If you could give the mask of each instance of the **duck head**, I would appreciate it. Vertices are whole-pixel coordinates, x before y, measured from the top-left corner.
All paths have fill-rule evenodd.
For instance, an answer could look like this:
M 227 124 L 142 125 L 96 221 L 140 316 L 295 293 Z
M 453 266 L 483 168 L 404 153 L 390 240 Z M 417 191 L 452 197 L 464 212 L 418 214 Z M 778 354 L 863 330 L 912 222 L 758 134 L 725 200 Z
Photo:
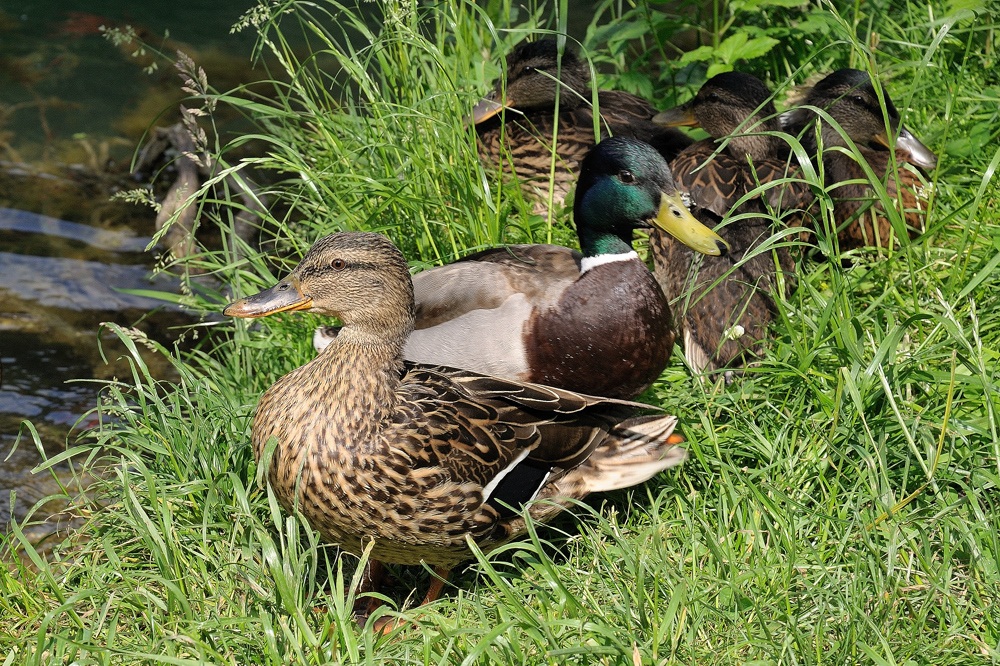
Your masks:
M 578 57 L 575 51 L 567 44 L 564 49 L 560 61 L 557 39 L 546 38 L 533 42 L 521 42 L 508 55 L 506 61 L 506 83 L 502 77 L 495 81 L 494 88 L 473 108 L 472 121 L 477 125 L 493 117 L 505 109 L 524 111 L 554 108 L 558 94 L 562 108 L 572 108 L 581 102 L 581 95 L 588 98 L 590 75 L 588 63 Z
M 927 171 L 936 167 L 937 156 L 902 124 L 899 113 L 886 91 L 883 91 L 884 113 L 877 94 L 867 72 L 855 69 L 841 69 L 829 75 L 816 84 L 808 93 L 804 103 L 826 110 L 851 140 L 860 147 L 895 150 L 907 161 Z M 845 138 L 834 127 L 824 122 L 820 133 L 826 146 L 846 146 Z M 810 109 L 798 108 L 789 113 L 789 124 L 802 126 L 811 121 L 816 116 Z
M 582 163 L 574 205 L 574 217 L 584 255 L 605 254 L 630 250 L 633 229 L 654 227 L 663 230 L 698 252 L 711 255 L 720 255 L 727 244 L 720 236 L 697 220 L 686 208 L 666 162 L 658 152 L 646 143 L 630 138 L 614 137 L 602 141 L 589 152 Z
M 302 260 L 290 274 L 271 288 L 229 304 L 222 313 L 228 316 L 247 318 L 263 317 L 282 312 L 303 311 L 338 317 L 345 326 L 372 333 L 380 337 L 395 333 L 405 337 L 413 327 L 414 301 L 412 283 L 405 259 L 389 239 L 380 234 L 365 232 L 340 232 L 323 237 L 313 245 Z
M 692 100 L 682 105 L 657 114 L 652 120 L 658 124 L 669 127 L 687 126 L 703 128 L 714 140 L 736 134 L 729 143 L 729 151 L 735 155 L 748 155 L 757 161 L 774 154 L 772 137 L 758 133 L 769 131 L 780 131 L 781 127 L 770 91 L 763 82 L 753 75 L 741 72 L 725 72 L 717 75 L 705 82 Z

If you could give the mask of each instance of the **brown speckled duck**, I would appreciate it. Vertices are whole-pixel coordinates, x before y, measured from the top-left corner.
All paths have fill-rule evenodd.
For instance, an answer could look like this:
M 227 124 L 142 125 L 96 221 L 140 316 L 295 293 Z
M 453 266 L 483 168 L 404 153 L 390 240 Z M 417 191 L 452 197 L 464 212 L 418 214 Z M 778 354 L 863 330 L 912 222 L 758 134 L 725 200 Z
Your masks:
M 545 38 L 532 42 L 520 42 L 508 55 L 506 61 L 506 80 L 502 77 L 495 81 L 493 90 L 474 107 L 473 118 L 479 139 L 479 152 L 482 160 L 488 167 L 511 166 L 527 192 L 534 195 L 545 193 L 541 198 L 546 202 L 551 172 L 554 179 L 554 202 L 561 203 L 569 192 L 584 157 L 597 141 L 593 113 L 590 65 L 567 43 L 560 59 L 556 38 Z M 681 132 L 657 126 L 651 120 L 658 110 L 641 98 L 622 91 L 599 90 L 597 107 L 600 114 L 600 138 L 615 136 L 631 137 L 650 143 L 669 160 L 692 141 Z M 553 147 L 553 134 L 557 124 L 558 131 Z M 555 110 L 558 94 L 558 116 Z
M 640 483 L 683 460 L 684 453 L 671 435 L 677 419 L 664 415 L 637 415 L 652 408 L 638 403 L 596 397 L 454 369 L 403 362 L 402 349 L 415 321 L 412 284 L 405 259 L 388 239 L 375 233 L 343 232 L 319 239 L 289 276 L 270 289 L 228 305 L 224 314 L 239 317 L 260 317 L 288 311 L 308 311 L 339 317 L 344 326 L 328 348 L 312 361 L 279 379 L 261 397 L 252 424 L 252 442 L 258 461 L 273 439 L 275 446 L 267 479 L 285 510 L 300 512 L 324 538 L 357 555 L 370 543 L 372 560 L 410 565 L 425 562 L 442 573 L 471 556 L 466 540 L 470 538 L 486 551 L 524 533 L 521 510 L 534 499 L 527 511 L 537 521 L 549 520 L 567 500 Z M 424 601 L 434 600 L 442 587 L 438 580 Z
M 856 145 L 859 154 L 886 188 L 888 194 L 901 212 L 906 234 L 912 237 L 922 232 L 925 206 L 920 196 L 923 185 L 918 175 L 904 166 L 908 164 L 923 170 L 932 170 L 936 165 L 937 157 L 901 123 L 900 115 L 887 93 L 883 89 L 884 111 L 867 72 L 854 69 L 841 69 L 827 76 L 806 92 L 804 103 L 825 110 L 842 127 L 840 132 L 831 124 L 820 120 L 826 183 L 834 200 L 834 213 L 840 250 L 847 250 L 868 245 L 889 247 L 902 230 L 894 227 L 882 204 L 876 198 L 867 173 L 856 155 L 841 149 L 848 145 L 845 135 Z M 799 107 L 785 114 L 784 121 L 787 131 L 802 136 L 803 146 L 816 155 L 819 149 L 813 125 L 818 115 L 810 109 Z
M 795 266 L 784 239 L 778 239 L 771 249 L 760 248 L 776 232 L 775 217 L 801 215 L 813 201 L 808 187 L 800 181 L 786 159 L 787 145 L 780 137 L 767 133 L 782 131 L 769 89 L 757 78 L 746 73 L 728 72 L 709 79 L 690 102 L 658 115 L 655 121 L 673 126 L 701 126 L 711 137 L 691 145 L 670 163 L 680 188 L 689 194 L 692 212 L 709 227 L 716 227 L 725 217 L 726 225 L 718 231 L 731 249 L 724 255 L 699 257 L 656 230 L 649 237 L 655 273 L 675 313 L 687 361 L 696 372 L 741 366 L 757 355 L 774 315 L 778 268 L 790 279 Z M 774 185 L 738 204 L 745 195 L 770 183 Z M 719 150 L 722 139 L 729 141 Z
M 651 146 L 636 140 L 616 137 L 602 141 L 584 159 L 573 210 L 582 253 L 556 245 L 518 245 L 484 251 L 457 262 L 418 273 L 413 277 L 416 303 L 416 329 L 408 338 L 403 355 L 407 360 L 455 367 L 597 395 L 631 399 L 650 386 L 669 361 L 675 340 L 669 308 L 659 285 L 632 247 L 634 229 L 664 228 L 698 251 L 719 253 L 720 237 L 693 218 L 683 204 L 665 161 Z M 328 343 L 335 329 L 319 328 L 313 342 L 320 351 Z

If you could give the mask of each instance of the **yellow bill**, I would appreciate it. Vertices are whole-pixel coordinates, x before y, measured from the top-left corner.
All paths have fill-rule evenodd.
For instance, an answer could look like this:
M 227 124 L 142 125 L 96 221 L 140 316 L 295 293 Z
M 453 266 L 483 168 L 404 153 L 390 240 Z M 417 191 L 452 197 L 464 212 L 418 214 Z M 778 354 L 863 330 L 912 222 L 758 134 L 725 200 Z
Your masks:
M 729 247 L 725 240 L 715 232 L 696 219 L 683 203 L 680 193 L 669 195 L 663 192 L 658 214 L 652 221 L 654 226 L 671 235 L 695 251 L 712 256 L 719 256 Z

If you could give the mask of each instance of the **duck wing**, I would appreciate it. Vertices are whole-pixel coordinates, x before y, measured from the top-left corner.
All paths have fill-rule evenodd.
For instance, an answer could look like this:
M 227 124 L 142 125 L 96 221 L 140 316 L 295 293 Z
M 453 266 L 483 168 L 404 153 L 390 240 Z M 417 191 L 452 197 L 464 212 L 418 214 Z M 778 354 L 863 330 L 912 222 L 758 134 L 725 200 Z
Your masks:
M 612 127 L 647 122 L 659 111 L 645 99 L 623 91 L 603 90 L 598 92 L 598 100 L 599 110 L 603 119 Z
M 727 223 L 720 232 L 729 244 L 729 251 L 720 257 L 695 256 L 688 248 L 661 234 L 651 234 L 650 244 L 656 276 L 673 309 L 688 364 L 698 372 L 746 364 L 758 354 L 775 310 L 774 292 L 776 268 L 772 251 L 759 248 L 773 233 L 772 218 L 764 203 L 782 210 L 806 207 L 812 201 L 808 187 L 793 183 L 773 187 L 737 206 L 740 199 L 761 184 L 789 178 L 787 165 L 780 160 L 763 160 L 750 171 L 746 160 L 739 160 L 725 152 L 714 154 L 718 147 L 712 140 L 697 143 L 671 162 L 671 168 L 681 188 L 688 191 L 697 217 L 712 228 L 726 218 Z M 776 248 L 780 267 L 787 275 L 795 268 L 787 248 L 780 246 Z
M 802 180 L 797 166 L 786 160 L 774 158 L 753 162 L 750 175 L 754 180 L 748 185 L 752 189 L 760 185 L 777 184 L 764 190 L 760 196 L 776 214 L 781 215 L 786 212 L 793 213 L 790 224 L 797 226 L 801 224 L 800 220 L 814 204 L 815 198 L 809 186 Z
M 481 372 L 528 380 L 530 369 L 525 343 L 528 325 L 538 310 L 555 304 L 564 291 L 580 277 L 580 254 L 567 248 L 551 245 L 519 245 L 483 251 L 455 263 L 421 272 L 414 276 L 414 290 L 416 302 L 416 328 L 407 341 L 404 356 L 408 359 L 425 363 L 468 368 Z
M 668 439 L 677 421 L 673 416 L 637 414 L 658 410 L 642 403 L 589 396 L 556 388 L 493 377 L 457 369 L 408 363 L 401 394 L 405 419 L 395 419 L 415 435 L 396 441 L 412 442 L 410 455 L 417 468 L 436 468 L 446 484 L 477 488 L 483 507 L 477 514 L 478 529 L 473 534 L 493 541 L 501 527 L 504 540 L 516 534 L 502 522 L 513 519 L 525 504 L 541 496 L 560 499 L 581 498 L 590 492 L 632 486 L 683 460 L 684 452 Z M 475 497 L 465 510 L 472 510 Z
M 893 214 L 888 213 L 869 182 L 867 173 L 852 155 L 829 152 L 824 158 L 828 173 L 827 181 L 835 184 L 829 189 L 834 201 L 834 211 L 840 248 L 844 250 L 867 246 L 889 247 L 899 236 L 898 228 L 894 228 L 892 217 L 900 215 L 905 227 L 905 232 L 911 239 L 922 232 L 927 204 L 922 195 L 926 185 L 916 168 L 905 166 L 905 156 L 897 154 L 898 171 L 892 172 L 889 152 L 863 149 L 862 155 L 886 189 L 887 197 L 896 209 Z
M 579 252 L 555 245 L 514 245 L 505 247 L 489 249 L 466 257 L 456 262 L 417 273 L 413 276 L 417 329 L 430 328 L 477 310 L 496 310 L 513 296 L 523 296 L 531 302 L 547 301 L 579 277 L 581 256 Z

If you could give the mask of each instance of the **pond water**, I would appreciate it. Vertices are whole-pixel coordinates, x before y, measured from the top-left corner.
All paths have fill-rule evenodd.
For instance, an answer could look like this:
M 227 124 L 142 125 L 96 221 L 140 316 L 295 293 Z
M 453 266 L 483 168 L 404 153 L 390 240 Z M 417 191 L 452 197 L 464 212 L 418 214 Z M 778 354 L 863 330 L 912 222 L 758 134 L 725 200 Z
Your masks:
M 45 455 L 58 454 L 77 430 L 94 425 L 83 416 L 94 406 L 98 380 L 126 375 L 129 366 L 118 359 L 124 352 L 100 326 L 105 320 L 137 328 L 164 342 L 177 337 L 176 326 L 188 318 L 157 300 L 125 293 L 122 289 L 175 289 L 169 278 L 148 279 L 155 255 L 145 251 L 154 230 L 155 213 L 149 208 L 110 200 L 112 193 L 143 184 L 130 177 L 130 163 L 146 132 L 155 125 L 170 125 L 183 95 L 177 74 L 167 61 L 135 56 L 136 44 L 116 47 L 100 33 L 102 26 L 133 26 L 142 39 L 172 57 L 180 49 L 206 68 L 211 82 L 223 89 L 258 77 L 249 66 L 254 34 L 230 35 L 230 27 L 253 2 L 210 3 L 178 0 L 137 3 L 120 0 L 63 1 L 1 0 L 0 5 L 0 368 L 0 532 L 11 519 L 22 519 L 35 502 L 73 479 L 66 465 L 34 475 L 42 456 L 21 424 L 28 419 L 37 428 Z M 167 377 L 168 368 L 150 355 L 151 371 Z M 31 537 L 39 540 L 52 530 L 41 525 Z
M 0 131 L 15 133 L 15 140 L 5 139 L 28 155 L 76 135 L 93 136 L 97 140 L 125 139 L 117 144 L 128 149 L 132 131 L 147 128 L 166 107 L 155 105 L 166 100 L 156 86 L 162 78 L 177 80 L 171 68 L 163 67 L 152 75 L 143 74 L 142 68 L 150 59 L 133 57 L 135 45 L 115 47 L 101 34 L 102 27 L 132 26 L 144 41 L 172 57 L 179 48 L 201 61 L 222 59 L 245 71 L 248 67 L 254 36 L 251 32 L 230 35 L 230 28 L 245 10 L 255 4 L 250 0 L 221 3 L 153 0 L 140 4 L 118 0 L 45 0 L 1 0 L 0 11 L 0 101 L 6 109 L 0 110 Z M 147 117 L 130 117 L 136 111 L 152 111 Z M 12 114 L 10 106 L 18 107 Z

